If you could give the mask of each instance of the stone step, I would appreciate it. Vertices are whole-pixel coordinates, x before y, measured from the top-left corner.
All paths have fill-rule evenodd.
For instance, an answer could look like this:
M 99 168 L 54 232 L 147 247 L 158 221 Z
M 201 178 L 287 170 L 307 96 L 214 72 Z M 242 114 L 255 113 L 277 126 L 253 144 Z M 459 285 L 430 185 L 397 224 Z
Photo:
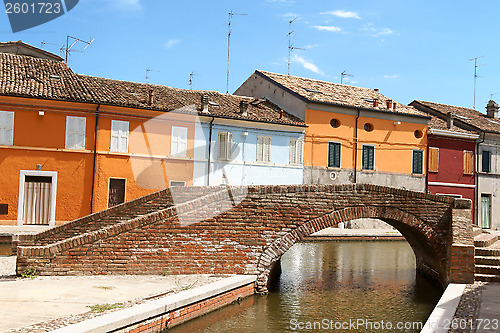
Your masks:
M 492 247 L 486 247 L 488 248 L 480 247 L 476 247 L 475 250 L 475 256 L 486 256 L 495 257 L 500 256 L 500 248 Z
M 500 276 L 500 266 L 481 265 L 475 265 L 475 273 L 480 274 L 487 274 L 496 275 Z
M 473 237 L 475 237 L 482 234 L 483 232 L 482 228 L 478 227 L 473 227 Z
M 474 237 L 474 245 L 477 247 L 488 247 L 493 244 L 498 240 L 498 236 L 493 234 L 485 233 L 481 234 L 481 235 Z
M 476 255 L 475 258 L 475 264 L 478 265 L 485 265 L 496 266 L 500 266 L 500 256 L 480 256 Z
M 475 274 L 475 281 L 492 282 L 500 282 L 500 276 L 496 275 L 488 274 Z

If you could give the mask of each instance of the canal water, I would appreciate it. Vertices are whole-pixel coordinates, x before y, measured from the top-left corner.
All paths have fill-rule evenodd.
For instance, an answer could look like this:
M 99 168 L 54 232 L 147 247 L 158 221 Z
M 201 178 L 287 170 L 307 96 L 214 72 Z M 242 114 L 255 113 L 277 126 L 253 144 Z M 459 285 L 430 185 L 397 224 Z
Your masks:
M 314 242 L 297 244 L 284 254 L 281 261 L 282 273 L 273 291 L 264 296 L 253 296 L 168 330 L 173 333 L 186 332 L 255 332 L 262 333 L 299 331 L 308 332 L 326 331 L 345 332 L 419 332 L 443 292 L 415 271 L 415 257 L 408 243 L 403 241 L 373 241 L 371 242 Z

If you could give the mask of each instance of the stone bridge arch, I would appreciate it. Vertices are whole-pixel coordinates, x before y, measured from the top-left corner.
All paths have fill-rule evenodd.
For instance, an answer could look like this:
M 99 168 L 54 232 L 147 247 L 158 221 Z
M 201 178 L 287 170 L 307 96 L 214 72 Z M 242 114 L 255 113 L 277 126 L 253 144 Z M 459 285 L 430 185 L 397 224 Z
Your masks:
M 228 186 L 171 188 L 164 190 L 80 219 L 36 235 L 20 236 L 18 250 L 17 273 L 21 274 L 27 267 L 35 267 L 40 275 L 153 274 L 258 274 L 257 289 L 265 292 L 270 266 L 294 244 L 313 232 L 357 218 L 378 218 L 397 228 L 413 247 L 417 261 L 417 269 L 442 283 L 471 283 L 474 278 L 474 249 L 472 237 L 471 201 L 367 184 L 345 185 L 299 185 L 232 187 Z
M 276 240 L 262 252 L 257 266 L 258 276 L 257 280 L 258 290 L 262 292 L 266 292 L 269 282 L 269 278 L 274 264 L 294 245 L 315 232 L 331 227 L 337 227 L 339 223 L 362 218 L 377 218 L 387 223 L 397 229 L 409 243 L 416 257 L 416 267 L 418 271 L 438 282 L 443 283 L 447 268 L 446 255 L 438 255 L 447 253 L 446 245 L 439 241 L 439 234 L 433 229 L 411 214 L 394 207 L 377 207 L 369 205 L 346 208 L 330 212 L 322 216 L 306 222 Z

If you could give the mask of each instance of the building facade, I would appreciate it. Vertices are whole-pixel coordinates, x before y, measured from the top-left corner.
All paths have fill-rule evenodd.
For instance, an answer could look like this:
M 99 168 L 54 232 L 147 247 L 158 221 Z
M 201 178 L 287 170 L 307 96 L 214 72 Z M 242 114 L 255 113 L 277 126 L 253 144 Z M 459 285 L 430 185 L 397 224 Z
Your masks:
M 336 184 L 349 183 L 369 183 L 420 191 L 424 191 L 426 186 L 427 130 L 430 117 L 412 107 L 399 104 L 384 96 L 375 90 L 292 76 L 284 75 L 262 71 L 257 71 L 238 88 L 235 94 L 266 98 L 306 122 L 304 149 L 304 183 Z
M 474 176 L 475 192 L 474 199 L 475 223 L 484 228 L 491 229 L 500 229 L 500 182 L 500 121 L 498 118 L 498 105 L 493 100 L 488 103 L 486 114 L 470 109 L 456 106 L 416 100 L 410 104 L 422 111 L 442 119 L 452 119 L 453 126 L 476 134 L 478 137 L 475 141 L 475 172 Z M 466 142 L 460 142 L 460 146 L 455 147 L 455 151 L 471 151 L 470 145 Z M 471 177 L 469 173 L 465 174 L 465 169 L 464 174 L 460 179 L 467 181 Z M 472 138 L 475 136 L 468 136 Z

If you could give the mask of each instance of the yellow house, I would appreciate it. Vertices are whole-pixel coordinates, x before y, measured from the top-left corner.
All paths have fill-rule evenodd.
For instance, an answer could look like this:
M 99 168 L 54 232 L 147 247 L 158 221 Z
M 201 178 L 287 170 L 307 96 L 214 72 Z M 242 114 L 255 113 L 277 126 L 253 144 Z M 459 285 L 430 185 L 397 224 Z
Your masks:
M 273 73 L 258 70 L 239 87 L 235 94 L 268 99 L 290 113 L 305 121 L 308 126 L 305 133 L 304 154 L 304 183 L 368 183 L 421 191 L 425 191 L 425 182 L 427 154 L 427 130 L 430 117 L 412 107 L 400 104 L 383 95 L 376 89 L 370 89 L 299 77 Z

